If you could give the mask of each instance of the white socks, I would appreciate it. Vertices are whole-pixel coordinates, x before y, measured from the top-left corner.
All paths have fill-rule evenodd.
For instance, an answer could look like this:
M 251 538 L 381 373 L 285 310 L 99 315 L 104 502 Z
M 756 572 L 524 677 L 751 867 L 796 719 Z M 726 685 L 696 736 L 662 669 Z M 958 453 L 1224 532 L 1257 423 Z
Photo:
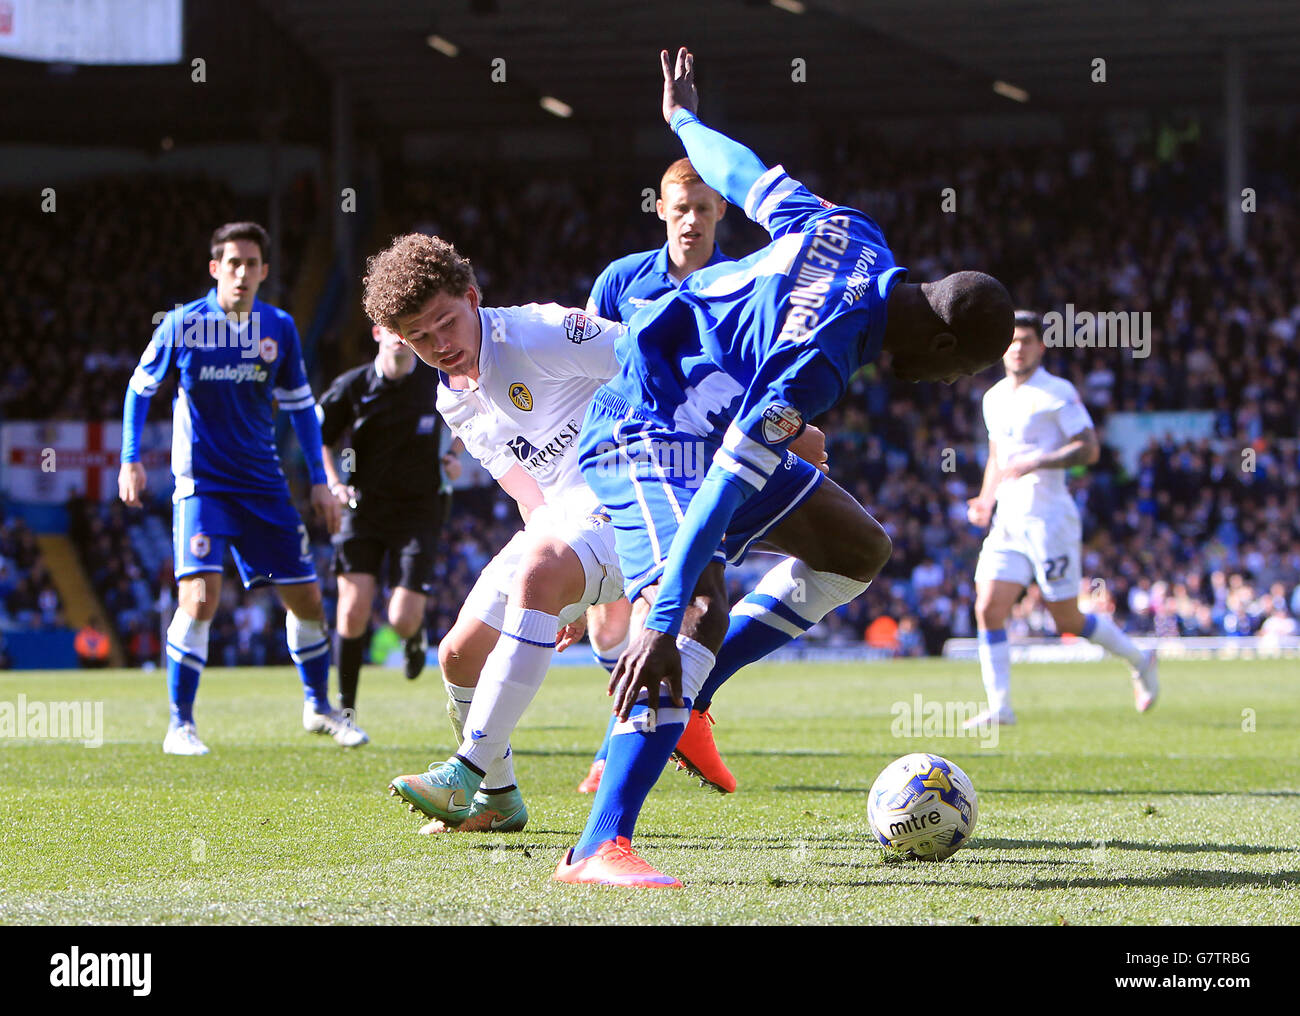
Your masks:
M 506 759 L 512 732 L 538 691 L 551 662 L 558 626 L 558 616 L 507 605 L 501 636 L 486 661 L 465 722 L 462 742 L 457 754 L 486 773 L 493 762 Z M 485 774 L 484 786 L 495 789 Z
M 472 687 L 463 687 L 451 684 L 444 676 L 443 681 L 448 697 L 448 714 L 453 724 L 458 745 L 463 736 L 465 725 L 474 697 L 476 689 Z M 493 761 L 486 767 L 482 785 L 484 789 L 498 789 L 516 785 L 511 748 L 507 745 L 504 756 Z
M 193 618 L 183 609 L 178 607 L 166 632 L 167 654 L 177 661 L 200 670 L 206 664 L 209 644 L 210 621 L 201 621 Z
M 660 724 L 680 724 L 684 729 L 690 718 L 690 707 L 715 664 L 715 656 L 701 644 L 685 636 L 678 635 L 675 640 L 681 657 L 682 671 L 682 696 L 686 708 L 678 708 L 672 704 L 667 682 L 661 683 L 659 705 L 656 712 L 645 710 L 633 712 L 627 721 L 618 721 L 612 730 L 611 735 L 643 730 L 654 731 Z M 647 695 L 643 688 L 638 697 L 638 704 L 646 703 Z
M 978 632 L 978 652 L 981 669 L 981 675 L 990 711 L 997 712 L 1009 707 L 1010 665 L 1009 645 L 1005 629 Z
M 1140 667 L 1144 660 L 1144 654 L 1122 630 L 1118 628 L 1107 614 L 1091 614 L 1087 616 L 1094 622 L 1090 634 L 1087 630 L 1089 626 L 1085 618 L 1084 637 L 1101 646 L 1109 652 L 1125 659 L 1135 668 Z

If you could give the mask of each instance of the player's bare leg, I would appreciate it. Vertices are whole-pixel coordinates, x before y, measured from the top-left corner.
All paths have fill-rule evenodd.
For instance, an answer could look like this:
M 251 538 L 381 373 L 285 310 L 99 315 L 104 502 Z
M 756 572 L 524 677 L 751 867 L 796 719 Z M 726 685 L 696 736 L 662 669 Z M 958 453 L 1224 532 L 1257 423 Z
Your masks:
M 1055 601 L 1047 601 L 1046 605 L 1053 618 L 1058 633 L 1081 636 L 1101 646 L 1108 651 L 1125 659 L 1130 666 L 1135 708 L 1140 712 L 1147 712 L 1154 704 L 1159 691 L 1157 654 L 1154 649 L 1144 652 L 1138 649 L 1129 637 L 1104 613 L 1085 614 L 1079 609 L 1077 597 Z
M 337 611 L 338 650 L 337 661 L 341 710 L 355 712 L 357 691 L 364 648 L 364 638 L 367 633 L 371 609 L 376 589 L 375 576 L 360 572 L 350 572 L 337 575 L 337 588 L 338 592 Z
M 424 629 L 424 614 L 427 597 L 421 592 L 397 586 L 393 591 L 388 606 L 388 621 L 404 642 L 405 675 L 408 680 L 416 679 L 424 668 L 427 652 L 427 642 Z
M 628 645 L 629 630 L 633 607 L 625 597 L 609 603 L 593 606 L 587 610 L 587 630 L 590 643 L 597 660 L 607 671 L 612 672 L 619 658 Z M 603 772 L 614 720 L 612 716 L 606 726 L 605 734 L 586 775 L 577 788 L 578 793 L 596 793 Z
M 286 611 L 286 636 L 290 654 L 300 673 L 306 693 L 303 714 L 303 728 L 309 732 L 331 735 L 340 746 L 355 747 L 367 743 L 369 739 L 345 714 L 331 707 L 328 696 L 330 649 L 319 582 L 312 581 L 277 585 L 276 590 Z

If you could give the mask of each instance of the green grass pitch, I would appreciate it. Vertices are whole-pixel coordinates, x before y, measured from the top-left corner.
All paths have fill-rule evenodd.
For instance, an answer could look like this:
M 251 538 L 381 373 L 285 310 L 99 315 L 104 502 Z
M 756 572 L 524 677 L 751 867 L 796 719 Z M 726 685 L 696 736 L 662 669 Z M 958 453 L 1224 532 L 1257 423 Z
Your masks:
M 162 755 L 166 713 L 162 674 L 34 672 L 0 674 L 0 702 L 86 700 L 104 702 L 104 746 L 0 737 L 0 924 L 194 923 L 961 924 L 1275 924 L 1300 922 L 1300 772 L 1295 749 L 1300 720 L 1300 670 L 1295 661 L 1165 662 L 1161 702 L 1147 717 L 1135 714 L 1122 665 L 1018 665 L 1013 676 L 1020 725 L 1003 730 L 995 748 L 968 737 L 894 737 L 893 704 L 982 698 L 976 666 L 939 661 L 887 664 L 759 666 L 736 677 L 715 702 L 716 737 L 741 786 L 730 798 L 705 792 L 684 775 L 666 771 L 643 812 L 636 843 L 649 862 L 685 881 L 685 891 L 637 891 L 554 884 L 550 872 L 584 824 L 591 799 L 574 793 L 605 723 L 604 676 L 593 668 L 556 668 L 513 742 L 532 820 L 524 833 L 418 836 L 418 821 L 385 792 L 389 778 L 446 757 L 452 746 L 435 668 L 410 685 L 397 672 L 366 668 L 359 713 L 373 743 L 351 752 L 301 730 L 298 681 L 291 668 L 207 672 L 197 703 L 198 728 L 213 752 L 203 759 Z M 886 863 L 871 841 L 866 818 L 867 789 L 892 758 L 921 749 L 946 755 L 968 771 L 980 796 L 974 842 L 943 864 Z

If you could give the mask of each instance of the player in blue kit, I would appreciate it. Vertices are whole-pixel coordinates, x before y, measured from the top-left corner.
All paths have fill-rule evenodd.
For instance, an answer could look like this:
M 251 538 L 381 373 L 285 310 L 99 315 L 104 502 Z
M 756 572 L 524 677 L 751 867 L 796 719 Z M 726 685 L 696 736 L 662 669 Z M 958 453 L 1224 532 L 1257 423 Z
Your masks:
M 596 277 L 587 304 L 587 313 L 626 323 L 636 311 L 679 287 L 686 277 L 703 267 L 732 260 L 716 245 L 716 230 L 727 208 L 724 198 L 702 181 L 687 158 L 674 161 L 662 175 L 655 211 L 666 226 L 667 240 L 660 248 L 627 255 L 612 262 Z M 681 768 L 688 769 L 709 785 L 724 792 L 735 791 L 736 781 L 719 756 L 711 732 L 712 717 L 695 711 L 674 756 Z M 590 608 L 587 615 L 588 638 L 599 663 L 611 672 L 627 646 L 631 609 L 626 597 L 612 603 Z M 577 787 L 580 793 L 596 792 L 606 759 L 613 722 L 612 717 L 586 776 Z
M 340 507 L 327 488 L 315 402 L 305 374 L 297 329 L 288 313 L 255 298 L 267 274 L 268 233 L 258 224 L 246 222 L 225 224 L 212 234 L 209 270 L 217 285 L 204 297 L 168 312 L 159 324 L 130 381 L 125 398 L 119 493 L 125 504 L 139 507 L 147 478 L 139 457 L 139 442 L 150 399 L 171 370 L 180 375 L 173 411 L 173 534 L 179 605 L 167 631 L 166 648 L 171 717 L 163 748 L 168 754 L 201 755 L 208 751 L 194 728 L 193 703 L 207 656 L 209 629 L 219 602 L 225 549 L 229 546 L 246 589 L 273 583 L 287 612 L 287 642 L 305 690 L 303 724 L 307 731 L 329 734 L 345 747 L 365 743 L 366 737 L 328 701 L 330 654 L 321 596 L 306 529 L 292 503 L 274 440 L 274 403 L 289 414 L 311 472 L 311 502 L 333 533 L 340 523 Z
M 769 232 L 774 242 L 747 258 L 695 272 L 678 290 L 636 313 L 618 345 L 621 374 L 597 392 L 581 433 L 583 475 L 612 518 L 627 591 L 645 625 L 610 677 L 618 721 L 589 821 L 578 843 L 560 860 L 555 880 L 659 888 L 681 886 L 633 853 L 630 840 L 640 808 L 673 749 L 706 679 L 713 685 L 796 637 L 834 609 L 859 595 L 887 560 L 891 544 L 878 523 L 843 490 L 787 450 L 809 419 L 840 401 L 854 372 L 887 350 L 900 380 L 953 380 L 996 363 L 1010 342 L 1014 307 L 1003 285 L 980 272 L 960 272 L 933 283 L 907 284 L 877 224 L 863 213 L 819 199 L 778 167 L 768 169 L 751 151 L 698 121 L 692 57 L 682 48 L 674 69 L 665 50 L 663 112 L 702 178 Z M 790 555 L 767 573 L 728 620 L 721 565 L 740 560 L 758 539 Z

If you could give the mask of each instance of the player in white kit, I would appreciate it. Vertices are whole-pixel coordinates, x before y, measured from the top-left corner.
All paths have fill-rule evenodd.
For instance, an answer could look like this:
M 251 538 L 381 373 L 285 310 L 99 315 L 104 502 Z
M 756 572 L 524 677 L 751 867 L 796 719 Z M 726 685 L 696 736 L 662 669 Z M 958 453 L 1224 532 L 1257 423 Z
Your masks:
M 391 790 L 432 820 L 424 831 L 468 830 L 518 831 L 528 815 L 515 781 L 509 737 L 543 680 L 557 643 L 563 648 L 582 635 L 578 623 L 588 607 L 620 599 L 624 586 L 611 528 L 577 467 L 577 438 L 592 395 L 617 369 L 613 343 L 625 326 L 556 304 L 483 308 L 470 264 L 442 239 L 409 233 L 369 261 L 364 305 L 372 320 L 397 332 L 422 360 L 439 370 L 437 408 L 465 446 L 519 504 L 527 524 L 484 570 L 439 651 L 452 720 L 460 742 L 456 755 L 420 774 L 394 778 Z
M 1153 706 L 1158 690 L 1156 653 L 1140 651 L 1106 614 L 1081 612 L 1078 601 L 1081 566 L 1081 525 L 1078 510 L 1066 486 L 1065 469 L 1097 462 L 1100 449 L 1091 418 L 1072 384 L 1041 367 L 1044 350 L 1039 316 L 1031 311 L 1017 311 L 1012 343 L 1003 358 L 1006 376 L 984 393 L 983 412 L 989 439 L 989 455 L 980 495 L 968 501 L 968 520 L 975 526 L 992 526 L 982 548 L 975 572 L 979 659 L 989 707 L 966 726 L 1016 722 L 1010 702 L 1010 657 L 1005 628 L 1008 613 L 1030 583 L 1037 583 L 1059 633 L 1082 636 L 1129 662 L 1136 708 L 1143 713 Z

